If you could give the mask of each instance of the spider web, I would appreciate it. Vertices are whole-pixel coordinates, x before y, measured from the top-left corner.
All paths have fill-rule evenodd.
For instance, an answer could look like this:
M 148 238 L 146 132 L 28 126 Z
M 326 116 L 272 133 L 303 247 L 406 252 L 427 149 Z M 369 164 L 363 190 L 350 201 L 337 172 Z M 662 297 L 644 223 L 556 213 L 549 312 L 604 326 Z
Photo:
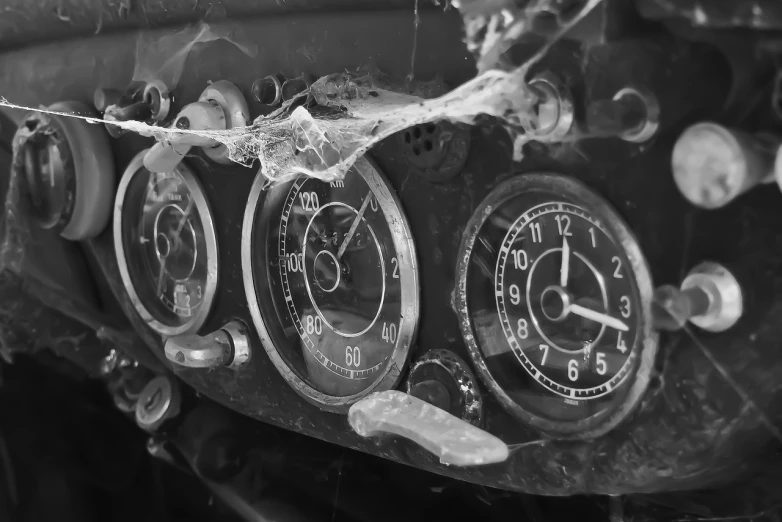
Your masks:
M 395 133 L 418 124 L 446 120 L 457 123 L 474 124 L 478 117 L 496 117 L 514 139 L 514 157 L 519 160 L 523 143 L 533 138 L 545 142 L 545 137 L 535 135 L 537 119 L 535 106 L 538 96 L 527 84 L 526 79 L 529 70 L 561 36 L 599 4 L 602 0 L 589 0 L 573 15 L 561 21 L 555 2 L 547 0 L 530 1 L 523 7 L 515 7 L 513 2 L 488 2 L 481 0 L 463 0 L 452 4 L 462 10 L 467 37 L 467 48 L 475 53 L 480 75 L 444 95 L 431 100 L 382 88 L 381 80 L 370 74 L 338 73 L 320 78 L 310 88 L 269 115 L 257 118 L 251 126 L 222 130 L 199 130 L 158 127 L 135 121 L 110 122 L 124 129 L 165 142 L 187 140 L 187 135 L 208 139 L 227 148 L 230 160 L 249 167 L 258 159 L 261 173 L 273 184 L 303 174 L 327 181 L 343 178 L 356 159 L 377 143 Z M 513 68 L 506 63 L 505 52 L 523 35 L 534 30 L 535 19 L 541 13 L 555 14 L 558 24 L 555 29 L 544 35 L 537 51 L 522 65 Z M 104 119 L 19 106 L 0 98 L 0 106 L 80 118 L 95 124 L 104 124 Z

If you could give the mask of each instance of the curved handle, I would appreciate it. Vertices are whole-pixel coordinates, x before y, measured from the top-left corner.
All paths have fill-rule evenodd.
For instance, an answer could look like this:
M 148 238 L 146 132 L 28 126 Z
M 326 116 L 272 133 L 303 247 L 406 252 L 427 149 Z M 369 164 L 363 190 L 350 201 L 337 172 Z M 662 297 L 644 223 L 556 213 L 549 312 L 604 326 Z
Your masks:
M 495 436 L 411 395 L 395 390 L 374 393 L 354 404 L 349 410 L 348 419 L 351 426 L 356 433 L 364 437 L 386 434 L 392 434 L 410 439 L 439 457 L 441 463 L 449 465 L 464 466 L 474 466 L 502 462 L 508 459 L 509 453 L 507 445 Z
M 193 368 L 212 368 L 222 366 L 229 363 L 232 358 L 232 343 L 227 333 L 221 329 L 207 336 L 187 335 L 167 338 L 164 349 L 166 358 L 178 365 Z

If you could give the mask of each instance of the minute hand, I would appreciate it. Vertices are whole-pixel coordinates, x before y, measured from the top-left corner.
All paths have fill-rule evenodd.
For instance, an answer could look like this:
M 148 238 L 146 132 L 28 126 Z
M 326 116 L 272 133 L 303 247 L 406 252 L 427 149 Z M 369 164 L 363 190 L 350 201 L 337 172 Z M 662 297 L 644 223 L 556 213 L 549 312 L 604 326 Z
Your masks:
M 620 320 L 610 316 L 590 309 L 577 304 L 569 304 L 568 311 L 576 315 L 599 323 L 612 328 L 622 331 L 628 331 L 629 327 Z

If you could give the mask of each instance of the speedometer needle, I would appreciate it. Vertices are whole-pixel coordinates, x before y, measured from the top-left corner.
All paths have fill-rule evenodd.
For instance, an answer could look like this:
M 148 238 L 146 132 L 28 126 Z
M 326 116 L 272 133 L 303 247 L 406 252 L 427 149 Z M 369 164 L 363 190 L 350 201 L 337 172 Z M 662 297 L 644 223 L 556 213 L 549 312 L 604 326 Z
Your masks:
M 338 262 L 340 260 L 352 238 L 372 198 L 372 193 L 370 192 L 365 198 L 360 209 L 349 230 L 341 244 L 336 256 Z
M 576 315 L 599 323 L 612 328 L 622 331 L 628 331 L 629 327 L 620 320 L 603 313 L 598 312 L 577 304 L 571 304 L 567 306 L 567 311 Z
M 560 285 L 563 289 L 567 287 L 568 280 L 569 276 L 569 271 L 570 249 L 569 244 L 566 237 L 564 237 L 563 242 L 562 251 L 562 255 L 560 273 Z

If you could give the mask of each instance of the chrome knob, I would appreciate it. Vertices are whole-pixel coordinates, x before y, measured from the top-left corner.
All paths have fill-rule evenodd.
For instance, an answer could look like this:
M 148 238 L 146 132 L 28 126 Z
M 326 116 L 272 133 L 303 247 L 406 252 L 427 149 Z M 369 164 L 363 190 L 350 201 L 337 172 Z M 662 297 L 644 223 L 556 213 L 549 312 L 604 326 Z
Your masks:
M 674 331 L 683 328 L 688 321 L 707 331 L 714 332 L 723 332 L 736 324 L 743 314 L 743 293 L 739 282 L 730 271 L 718 263 L 704 262 L 692 269 L 678 289 L 670 284 L 657 289 L 654 294 L 655 316 L 655 327 L 661 330 Z
M 225 367 L 237 369 L 248 363 L 251 357 L 251 352 L 246 327 L 238 321 L 234 321 L 227 324 L 222 328 L 205 336 L 193 335 L 184 335 L 171 337 L 166 340 L 164 351 L 168 360 L 180 366 L 191 368 L 210 368 Z
M 681 194 L 694 205 L 706 209 L 714 209 L 723 207 L 741 195 L 758 185 L 774 182 L 774 161 L 778 140 L 762 135 L 753 135 L 710 122 L 700 122 L 686 129 L 677 140 L 672 153 L 672 169 L 675 182 Z

